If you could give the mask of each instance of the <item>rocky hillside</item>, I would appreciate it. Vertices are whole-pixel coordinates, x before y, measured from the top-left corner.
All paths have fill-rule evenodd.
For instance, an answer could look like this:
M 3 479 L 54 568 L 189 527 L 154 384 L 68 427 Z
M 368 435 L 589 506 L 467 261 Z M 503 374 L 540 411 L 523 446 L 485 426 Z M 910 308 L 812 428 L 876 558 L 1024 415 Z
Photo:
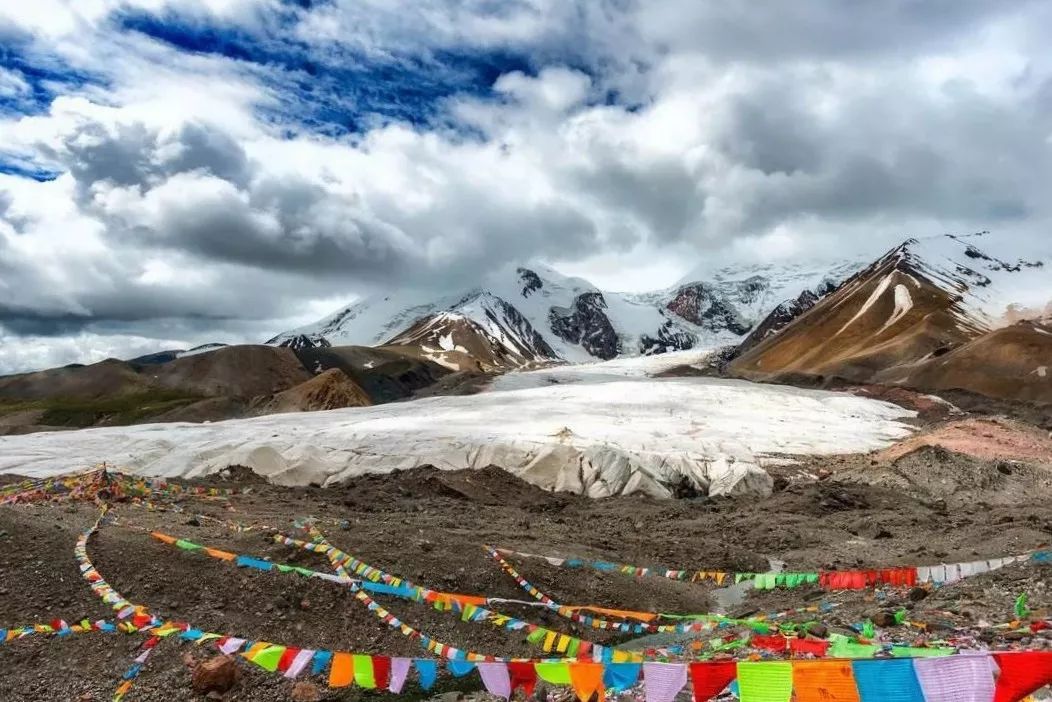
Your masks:
M 891 251 L 816 302 L 809 295 L 798 299 L 795 304 L 778 308 L 739 348 L 739 355 L 730 365 L 732 373 L 754 379 L 783 379 L 801 376 L 839 378 L 857 382 L 907 382 L 914 366 L 949 353 L 991 332 L 1019 288 L 1041 289 L 1041 278 L 1048 275 L 1041 260 L 1003 260 L 978 249 L 983 237 L 943 237 L 908 241 Z
M 297 349 L 253 345 L 225 346 L 164 361 L 153 359 L 145 363 L 112 359 L 86 366 L 76 365 L 0 378 L 0 435 L 33 431 L 167 421 L 211 421 L 260 414 L 361 406 L 405 398 L 449 373 L 447 369 L 430 361 L 389 351 L 321 348 Z
M 913 367 L 900 369 L 901 375 L 889 373 L 885 381 L 932 391 L 960 389 L 995 398 L 1052 405 L 1052 319 L 1024 321 L 992 331 L 946 353 L 929 358 Z

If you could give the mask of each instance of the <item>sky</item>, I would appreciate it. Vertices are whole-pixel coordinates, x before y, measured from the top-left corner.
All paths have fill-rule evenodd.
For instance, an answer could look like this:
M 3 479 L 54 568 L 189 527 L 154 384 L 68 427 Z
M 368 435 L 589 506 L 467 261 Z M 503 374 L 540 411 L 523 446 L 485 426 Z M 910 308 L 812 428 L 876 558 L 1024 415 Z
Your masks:
M 709 0 L 37 0 L 0 4 L 0 373 L 139 354 L 211 341 L 256 342 L 324 315 L 356 297 L 406 286 L 469 286 L 494 267 L 538 260 L 612 290 L 666 288 L 690 270 L 726 262 L 849 258 L 874 254 L 912 236 L 991 230 L 1011 249 L 1048 243 L 1052 218 L 1052 3 L 1026 0 L 899 0 L 742 3 Z

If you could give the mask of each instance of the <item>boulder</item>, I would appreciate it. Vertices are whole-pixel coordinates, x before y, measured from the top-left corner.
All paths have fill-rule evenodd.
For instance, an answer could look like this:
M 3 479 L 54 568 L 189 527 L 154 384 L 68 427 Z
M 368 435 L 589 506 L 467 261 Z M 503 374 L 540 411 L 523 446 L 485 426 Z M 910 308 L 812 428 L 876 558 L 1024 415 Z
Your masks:
M 231 656 L 223 655 L 210 658 L 199 663 L 192 669 L 191 682 L 194 691 L 200 694 L 215 692 L 222 694 L 230 690 L 238 682 L 239 674 L 235 659 Z

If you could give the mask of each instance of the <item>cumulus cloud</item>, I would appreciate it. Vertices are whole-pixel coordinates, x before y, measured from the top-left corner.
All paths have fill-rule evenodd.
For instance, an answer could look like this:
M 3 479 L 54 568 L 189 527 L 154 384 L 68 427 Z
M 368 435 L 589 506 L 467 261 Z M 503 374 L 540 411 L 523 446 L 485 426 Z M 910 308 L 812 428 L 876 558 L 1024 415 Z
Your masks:
M 1045 53 L 1052 13 L 1043 3 L 881 1 L 850 9 L 833 0 L 762 8 L 717 2 L 452 1 L 289 4 L 272 0 L 98 2 L 0 8 L 0 36 L 17 37 L 0 74 L 0 97 L 11 95 L 18 109 L 0 113 L 0 327 L 37 350 L 52 342 L 63 359 L 134 350 L 148 343 L 265 338 L 288 321 L 308 321 L 329 304 L 387 286 L 470 286 L 482 270 L 537 257 L 604 284 L 663 287 L 705 258 L 736 257 L 865 256 L 911 235 L 990 228 L 1019 246 L 1044 247 L 1052 215 L 1044 190 L 1052 174 L 1052 63 Z M 0 371 L 46 365 L 59 356 L 40 354 L 38 363 L 8 352 Z

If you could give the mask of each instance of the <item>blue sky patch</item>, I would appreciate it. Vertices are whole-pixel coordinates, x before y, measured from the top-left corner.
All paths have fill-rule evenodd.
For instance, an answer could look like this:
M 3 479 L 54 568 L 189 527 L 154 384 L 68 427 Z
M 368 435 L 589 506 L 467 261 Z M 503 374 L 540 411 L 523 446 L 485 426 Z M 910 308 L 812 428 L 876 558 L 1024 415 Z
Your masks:
M 39 114 L 47 111 L 54 98 L 59 95 L 75 93 L 90 85 L 104 86 L 105 82 L 101 77 L 67 66 L 57 57 L 36 50 L 27 38 L 8 33 L 0 33 L 0 66 L 27 84 L 27 90 L 5 96 L 0 102 L 0 116 Z
M 124 13 L 117 19 L 122 30 L 140 33 L 180 50 L 226 58 L 240 62 L 275 94 L 277 105 L 260 107 L 263 119 L 294 132 L 300 129 L 338 136 L 363 132 L 389 122 L 402 122 L 423 128 L 440 122 L 446 99 L 456 95 L 491 98 L 493 82 L 501 75 L 515 70 L 534 74 L 538 68 L 527 54 L 508 50 L 481 50 L 468 47 L 409 55 L 390 54 L 376 57 L 335 45 L 321 57 L 313 46 L 277 35 L 290 33 L 274 31 L 261 36 L 237 27 L 216 25 L 171 14 Z M 274 25 L 287 30 L 288 17 Z

